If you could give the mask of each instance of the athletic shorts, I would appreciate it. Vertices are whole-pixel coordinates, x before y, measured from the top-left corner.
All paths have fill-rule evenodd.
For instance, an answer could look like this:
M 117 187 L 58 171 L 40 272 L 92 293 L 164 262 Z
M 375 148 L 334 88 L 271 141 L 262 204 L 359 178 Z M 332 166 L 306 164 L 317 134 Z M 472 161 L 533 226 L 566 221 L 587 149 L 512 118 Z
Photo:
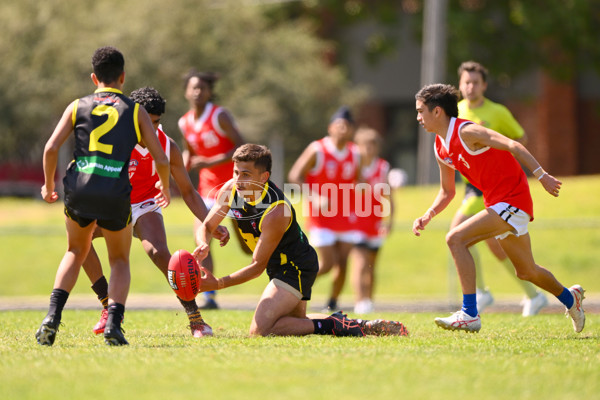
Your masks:
M 528 233 L 528 224 L 530 220 L 530 216 L 523 211 L 505 202 L 501 202 L 493 205 L 489 208 L 496 212 L 504 220 L 511 225 L 515 229 L 496 236 L 496 239 L 501 240 L 512 234 L 518 237 L 519 236 L 524 235 Z
M 465 187 L 465 196 L 460 206 L 459 210 L 463 215 L 468 216 L 472 216 L 485 209 L 483 195 L 481 191 L 471 184 L 467 183 Z
M 115 215 L 115 218 L 109 219 L 98 219 L 79 216 L 77 213 L 65 205 L 64 210 L 64 214 L 70 219 L 78 223 L 80 227 L 84 228 L 96 220 L 97 225 L 105 229 L 112 231 L 119 231 L 125 228 L 131 221 L 131 208 L 127 216 L 123 215 Z
M 154 198 L 151 198 L 144 201 L 137 203 L 131 204 L 132 212 L 132 223 L 134 227 L 136 223 L 141 216 L 151 212 L 155 212 L 162 215 L 162 208 L 159 206 Z
M 324 247 L 333 245 L 337 242 L 344 242 L 354 244 L 356 244 L 360 242 L 363 236 L 361 232 L 356 230 L 348 231 L 338 232 L 325 228 L 316 227 L 309 230 L 309 236 L 311 245 L 315 247 Z
M 304 255 L 301 259 L 289 260 L 284 264 L 271 267 L 267 266 L 267 274 L 271 282 L 277 286 L 284 288 L 297 296 L 301 300 L 311 300 L 312 287 L 315 281 L 319 269 L 317 252 L 311 247 L 311 251 Z

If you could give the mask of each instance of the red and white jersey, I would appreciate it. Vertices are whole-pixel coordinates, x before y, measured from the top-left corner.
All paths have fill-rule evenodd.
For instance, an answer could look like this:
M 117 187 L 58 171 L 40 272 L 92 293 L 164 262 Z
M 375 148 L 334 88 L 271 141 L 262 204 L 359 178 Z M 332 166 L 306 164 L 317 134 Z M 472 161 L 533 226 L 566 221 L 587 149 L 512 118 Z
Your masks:
M 356 217 L 354 213 L 354 187 L 359 166 L 359 154 L 357 146 L 350 142 L 340 151 L 328 136 L 312 143 L 316 151 L 316 160 L 315 167 L 307 174 L 306 181 L 310 188 L 309 207 L 307 218 L 307 222 L 310 228 L 316 227 L 325 228 L 338 232 L 351 231 L 351 224 L 355 223 Z
M 159 190 L 154 186 L 159 180 L 154 161 L 148 149 L 137 144 L 131 154 L 129 165 L 129 177 L 132 188 L 130 199 L 131 204 L 135 204 L 149 199 L 159 194 Z M 156 133 L 160 143 L 168 158 L 170 159 L 170 142 L 169 138 L 162 130 L 162 126 L 159 126 Z
M 190 110 L 179 119 L 178 124 L 181 131 L 194 154 L 203 157 L 215 157 L 226 153 L 234 149 L 235 145 L 233 141 L 229 138 L 219 124 L 218 119 L 220 114 L 227 111 L 221 107 L 208 102 L 201 116 L 196 119 L 194 111 Z M 229 161 L 209 168 L 201 168 L 199 175 L 198 190 L 201 196 L 208 198 L 215 198 L 218 190 L 212 190 L 218 188 L 224 183 L 231 179 L 233 172 L 233 162 Z
M 445 141 L 437 134 L 434 145 L 436 157 L 445 164 L 459 171 L 469 182 L 482 191 L 484 198 L 484 205 L 488 207 L 500 202 L 505 202 L 524 211 L 533 219 L 533 204 L 526 175 L 518 162 L 510 152 L 487 147 L 475 151 L 469 150 L 462 140 L 459 133 L 463 126 L 472 122 L 467 120 L 452 118 L 448 130 Z
M 390 168 L 390 164 L 386 161 L 380 158 L 375 158 L 371 164 L 362 168 L 361 173 L 364 183 L 357 184 L 357 196 L 355 210 L 357 217 L 356 229 L 364 233 L 369 237 L 374 237 L 380 235 L 381 222 L 386 213 L 391 209 L 389 204 L 383 205 L 383 199 L 389 199 L 390 189 L 387 178 Z

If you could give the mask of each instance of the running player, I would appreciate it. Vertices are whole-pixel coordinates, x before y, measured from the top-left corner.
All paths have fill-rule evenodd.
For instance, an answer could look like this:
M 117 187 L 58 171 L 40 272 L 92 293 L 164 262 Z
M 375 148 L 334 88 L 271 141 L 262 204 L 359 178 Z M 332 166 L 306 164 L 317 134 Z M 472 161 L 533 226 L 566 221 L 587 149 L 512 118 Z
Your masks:
M 562 183 L 546 172 L 523 145 L 483 126 L 458 118 L 458 91 L 452 85 L 434 84 L 423 87 L 416 95 L 417 120 L 427 131 L 435 134 L 435 152 L 440 170 L 440 190 L 432 205 L 423 216 L 416 219 L 413 224 L 413 233 L 418 237 L 433 217 L 445 209 L 455 195 L 454 169 L 465 176 L 471 183 L 482 191 L 486 208 L 457 226 L 448 233 L 446 240 L 456 265 L 462 288 L 463 298 L 462 309 L 446 318 L 435 318 L 436 324 L 445 329 L 475 332 L 481 329 L 481 319 L 478 313 L 476 298 L 476 273 L 473 258 L 468 248 L 478 242 L 495 236 L 511 261 L 518 277 L 528 281 L 556 296 L 565 307 L 572 321 L 575 332 L 582 332 L 585 322 L 585 316 L 582 305 L 584 291 L 580 285 L 575 285 L 568 289 L 561 284 L 549 270 L 536 264 L 532 254 L 528 223 L 533 220 L 533 204 L 526 176 L 519 163 L 532 172 L 549 194 L 557 197 Z
M 193 255 L 200 261 L 208 254 L 211 236 L 217 226 L 228 214 L 237 220 L 239 229 L 244 239 L 253 252 L 251 264 L 227 276 L 218 279 L 206 269 L 201 286 L 201 290 L 215 290 L 241 284 L 260 276 L 266 269 L 269 281 L 256 308 L 250 328 L 250 334 L 263 336 L 272 335 L 283 336 L 317 334 L 342 336 L 387 335 L 408 335 L 406 329 L 400 322 L 377 320 L 372 321 L 354 320 L 337 311 L 331 315 L 306 315 L 307 302 L 311 297 L 311 290 L 319 269 L 317 255 L 298 224 L 294 209 L 281 190 L 270 179 L 272 160 L 270 151 L 264 146 L 253 144 L 245 144 L 236 150 L 233 156 L 234 163 L 233 178 L 223 188 L 215 205 L 198 231 L 197 241 L 199 245 Z
M 470 120 L 502 134 L 523 144 L 526 142 L 525 132 L 507 108 L 484 97 L 487 86 L 487 69 L 477 62 L 467 61 L 460 65 L 458 70 L 459 80 L 459 89 L 463 98 L 458 104 L 459 118 Z M 485 241 L 494 255 L 519 283 L 526 295 L 523 301 L 522 315 L 527 317 L 538 314 L 540 310 L 548 304 L 547 297 L 530 282 L 518 279 L 514 274 L 512 264 L 495 238 L 491 238 Z M 485 208 L 482 192 L 466 180 L 465 196 L 462 204 L 453 217 L 450 230 Z M 476 267 L 477 302 L 479 312 L 494 302 L 493 298 L 484 281 L 477 245 L 470 248 Z
M 230 113 L 225 109 L 213 103 L 214 93 L 214 85 L 218 79 L 216 75 L 192 70 L 187 76 L 185 82 L 185 95 L 190 107 L 189 111 L 179 119 L 179 128 L 185 140 L 185 147 L 183 151 L 183 158 L 187 168 L 193 170 L 199 169 L 198 180 L 198 190 L 209 210 L 214 203 L 216 195 L 221 186 L 230 179 L 233 167 L 231 157 L 236 148 L 240 146 L 244 141 Z M 214 292 L 204 292 L 205 304 L 200 308 L 207 309 L 214 309 L 218 308 Z M 213 257 L 209 254 L 202 265 L 209 270 L 214 272 Z M 202 222 L 196 218 L 194 228 L 195 233 Z
M 159 179 L 156 201 L 159 206 L 166 207 L 170 201 L 168 160 L 156 136 L 147 112 L 122 93 L 125 76 L 123 55 L 114 47 L 103 47 L 96 50 L 92 58 L 93 72 L 90 77 L 98 89 L 92 94 L 74 101 L 67 107 L 45 147 L 43 161 L 45 182 L 40 192 L 44 200 L 51 203 L 58 199 L 54 181 L 59 149 L 73 131 L 75 136 L 75 146 L 73 160 L 68 166 L 64 180 L 66 225 L 68 248 L 58 268 L 50 301 L 49 310 L 35 336 L 39 344 L 51 346 L 55 340 L 62 316 L 62 311 L 70 293 L 76 282 L 80 268 L 89 250 L 96 225 L 100 227 L 106 240 L 111 269 L 110 281 L 108 285 L 108 313 L 104 338 L 108 345 L 127 345 L 121 326 L 130 283 L 129 256 L 132 231 L 130 197 L 131 188 L 127 167 L 131 153 L 136 144 L 143 140 L 154 159 Z

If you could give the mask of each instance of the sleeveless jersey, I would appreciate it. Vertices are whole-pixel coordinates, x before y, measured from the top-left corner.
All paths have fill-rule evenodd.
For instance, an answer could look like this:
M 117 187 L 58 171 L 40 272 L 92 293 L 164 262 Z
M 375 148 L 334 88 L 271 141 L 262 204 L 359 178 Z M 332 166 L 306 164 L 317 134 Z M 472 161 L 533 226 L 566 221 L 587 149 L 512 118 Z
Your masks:
M 308 208 L 307 223 L 309 227 L 327 228 L 336 232 L 342 232 L 351 230 L 349 226 L 357 222 L 354 212 L 354 186 L 359 166 L 359 154 L 357 146 L 353 143 L 349 142 L 343 150 L 339 151 L 328 136 L 310 144 L 316 148 L 316 166 L 306 175 L 306 182 L 309 186 Z
M 94 219 L 110 219 L 117 213 L 130 208 L 130 196 L 131 188 L 127 168 L 131 153 L 134 147 L 141 139 L 138 121 L 139 106 L 117 89 L 111 88 L 97 89 L 94 94 L 75 100 L 72 118 L 74 129 L 75 143 L 73 160 L 68 167 L 63 181 L 65 193 L 65 205 L 79 216 Z
M 526 176 L 520 165 L 510 152 L 487 147 L 474 151 L 467 148 L 460 137 L 460 131 L 463 126 L 472 122 L 467 120 L 452 118 L 448 129 L 448 133 L 445 141 L 437 134 L 434 145 L 436 157 L 445 164 L 457 170 L 467 178 L 472 184 L 483 192 L 485 206 L 488 207 L 500 202 L 505 202 L 524 211 L 533 219 L 533 204 Z
M 193 109 L 189 111 L 180 118 L 178 124 L 181 131 L 190 147 L 192 152 L 196 155 L 206 157 L 214 157 L 231 151 L 235 146 L 234 142 L 229 138 L 220 126 L 218 120 L 219 115 L 226 110 L 209 102 L 206 105 L 204 111 L 200 117 L 196 120 Z M 233 164 L 232 160 L 207 168 L 202 168 L 199 173 L 198 191 L 200 195 L 206 198 L 216 198 L 220 186 L 232 178 Z
M 361 174 L 365 181 L 357 185 L 357 203 L 355 208 L 357 217 L 357 229 L 370 237 L 379 236 L 381 222 L 384 216 L 389 217 L 384 213 L 389 213 L 389 199 L 388 204 L 384 205 L 385 199 L 389 198 L 390 190 L 388 183 L 387 177 L 390 167 L 388 162 L 380 158 L 376 158 L 370 165 L 362 168 Z
M 273 253 L 268 263 L 267 271 L 270 276 L 274 269 L 293 260 L 300 269 L 318 270 L 318 263 L 306 263 L 301 261 L 312 256 L 314 250 L 310 245 L 307 238 L 298 224 L 295 210 L 282 191 L 272 182 L 268 181 L 265 185 L 260 199 L 252 203 L 246 202 L 244 198 L 238 194 L 234 185 L 230 202 L 231 213 L 237 221 L 239 231 L 250 249 L 254 251 L 262 230 L 263 217 L 274 207 L 280 204 L 285 204 L 291 213 L 291 220 L 282 238 Z
M 131 204 L 135 204 L 153 198 L 161 192 L 154 185 L 160 180 L 157 173 L 154 160 L 148 149 L 137 144 L 131 154 L 129 165 L 129 177 L 132 188 L 130 198 Z M 160 143 L 168 158 L 170 159 L 170 141 L 168 136 L 163 131 L 160 125 L 156 132 Z

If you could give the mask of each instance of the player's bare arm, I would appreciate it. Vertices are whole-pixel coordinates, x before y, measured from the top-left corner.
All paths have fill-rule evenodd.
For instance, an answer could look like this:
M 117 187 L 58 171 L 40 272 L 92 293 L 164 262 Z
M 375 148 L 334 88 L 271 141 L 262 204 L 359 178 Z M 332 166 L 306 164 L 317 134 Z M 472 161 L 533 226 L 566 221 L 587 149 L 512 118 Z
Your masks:
M 222 239 L 217 234 L 220 224 L 230 210 L 229 202 L 232 194 L 232 189 L 234 184 L 233 179 L 224 184 L 219 193 L 215 204 L 211 209 L 196 233 L 195 239 L 198 245 L 192 253 L 199 263 L 208 256 L 210 242 L 213 236 L 220 240 Z M 222 246 L 228 243 L 221 241 Z
M 169 161 L 156 135 L 151 119 L 146 111 L 143 107 L 139 107 L 138 114 L 138 121 L 142 139 L 153 158 L 159 178 L 159 182 L 157 182 L 157 188 L 162 192 L 156 197 L 157 204 L 164 208 L 170 204 L 170 191 L 169 184 L 170 174 Z
M 425 229 L 426 225 L 432 220 L 434 216 L 443 211 L 453 199 L 455 195 L 455 173 L 454 169 L 441 162 L 440 160 L 437 160 L 440 171 L 440 189 L 430 208 L 426 211 L 424 215 L 416 219 L 413 223 L 412 231 L 416 236 L 420 236 L 420 231 Z
M 245 143 L 239 131 L 233 122 L 233 119 L 227 111 L 224 111 L 219 114 L 218 119 L 219 125 L 226 135 L 234 144 L 234 148 L 225 153 L 210 157 L 195 156 L 195 155 L 190 156 L 190 168 L 206 168 L 221 164 L 230 161 L 236 148 Z
M 490 147 L 502 150 L 509 151 L 525 168 L 529 169 L 540 182 L 548 193 L 556 197 L 558 197 L 562 183 L 542 169 L 540 164 L 526 148 L 520 143 L 504 136 L 497 132 L 476 124 L 469 124 L 462 128 L 460 133 L 461 137 L 467 146 L 474 151 L 486 147 Z
M 207 277 L 202 278 L 202 291 L 206 291 L 222 289 L 228 287 L 238 285 L 256 278 L 262 274 L 266 268 L 268 262 L 290 223 L 290 213 L 286 211 L 287 205 L 283 204 L 279 204 L 268 212 L 263 218 L 261 234 L 252 256 L 252 262 L 247 266 L 223 278 L 215 279 L 209 276 L 210 272 L 207 273 Z
M 55 191 L 55 184 L 54 180 L 58 159 L 59 150 L 73 130 L 73 112 L 75 102 L 72 102 L 65 110 L 61 118 L 45 146 L 43 156 L 43 166 L 45 182 L 41 189 L 41 196 L 46 202 L 51 203 L 57 201 L 58 195 Z
M 316 164 L 316 160 L 317 156 L 315 147 L 313 145 L 309 145 L 303 152 L 293 165 L 288 175 L 288 179 L 290 183 L 300 184 L 304 183 L 304 181 L 309 171 L 314 168 Z
M 208 213 L 208 209 L 195 189 L 191 181 L 183 160 L 181 151 L 173 139 L 169 138 L 170 144 L 170 171 L 185 203 L 195 216 L 201 221 L 205 219 Z

